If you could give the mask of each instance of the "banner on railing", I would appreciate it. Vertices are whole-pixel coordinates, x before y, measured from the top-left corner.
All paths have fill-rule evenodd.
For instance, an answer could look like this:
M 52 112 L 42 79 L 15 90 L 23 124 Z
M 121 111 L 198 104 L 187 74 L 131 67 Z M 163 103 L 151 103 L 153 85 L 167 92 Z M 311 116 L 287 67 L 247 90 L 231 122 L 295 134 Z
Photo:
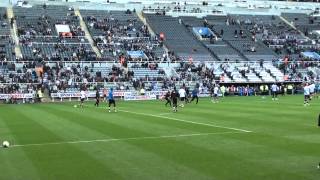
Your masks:
M 129 94 L 125 94 L 124 99 L 125 101 L 136 100 L 155 100 L 157 99 L 156 95 L 139 95 Z
M 80 92 L 66 92 L 64 93 L 51 93 L 51 97 L 54 98 L 79 98 L 81 96 Z M 94 98 L 96 96 L 96 92 L 94 91 L 86 91 L 86 97 L 90 98 Z M 114 94 L 115 97 L 120 97 L 124 96 L 124 93 L 126 92 L 120 91 L 115 91 Z M 100 96 L 102 97 L 103 96 L 103 92 L 100 92 Z
M 115 91 L 114 93 L 114 97 L 124 97 L 124 100 L 148 100 L 160 98 L 165 95 L 167 91 L 147 91 L 144 95 L 140 95 L 137 91 Z M 0 98 L 1 100 L 6 99 L 12 99 L 10 98 L 17 99 L 29 99 L 34 98 L 34 95 L 30 93 L 25 94 L 21 93 L 18 93 L 14 94 L 0 94 Z M 64 93 L 51 93 L 51 98 L 62 98 L 60 99 L 69 98 L 80 98 L 80 92 L 68 92 Z M 95 98 L 96 92 L 94 91 L 87 91 L 86 93 L 86 97 L 91 98 Z M 208 94 L 199 94 L 199 97 L 207 97 L 210 95 Z M 103 97 L 103 92 L 100 92 L 100 96 Z
M 12 99 L 10 98 L 17 99 L 30 99 L 34 97 L 34 95 L 30 93 L 26 94 L 20 93 L 17 93 L 13 94 L 0 94 L 0 99 Z
M 78 98 L 81 96 L 80 92 L 67 92 L 65 93 L 51 93 L 51 97 L 54 98 Z M 138 92 L 134 91 L 114 91 L 114 97 L 125 97 L 125 95 L 130 96 L 137 96 L 139 95 Z M 162 96 L 167 92 L 165 91 L 148 91 L 144 94 L 147 96 Z M 94 91 L 87 91 L 86 93 L 86 97 L 91 98 L 95 98 L 96 94 L 96 92 Z M 103 93 L 101 90 L 100 95 L 102 97 L 103 97 Z
M 202 93 L 198 94 L 198 97 L 208 97 L 212 96 L 208 93 Z

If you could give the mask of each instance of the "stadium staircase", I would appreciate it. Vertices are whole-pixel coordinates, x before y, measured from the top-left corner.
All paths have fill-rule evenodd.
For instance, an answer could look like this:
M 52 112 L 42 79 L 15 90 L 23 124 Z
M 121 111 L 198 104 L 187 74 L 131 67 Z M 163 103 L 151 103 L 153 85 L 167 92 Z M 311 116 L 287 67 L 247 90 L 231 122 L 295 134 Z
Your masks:
M 202 42 L 201 41 L 201 45 L 206 48 L 213 57 L 220 61 L 221 61 L 221 60 L 213 50 L 207 47 L 207 45 Z
M 240 50 L 236 48 L 227 40 L 222 40 L 225 42 L 233 49 L 237 52 L 238 52 L 238 55 L 246 61 L 250 62 L 248 61 L 250 61 L 249 58 L 246 57 Z
M 15 50 L 14 48 L 16 56 L 17 57 L 22 57 L 22 53 L 19 45 L 19 40 L 17 30 L 17 26 L 16 21 L 14 21 L 13 26 L 13 28 L 10 28 L 11 34 L 12 37 L 15 43 Z M 7 7 L 7 15 L 10 22 L 12 17 L 13 19 L 14 17 L 14 15 L 12 6 L 8 6 L 10 7 Z
M 52 102 L 51 98 L 50 97 L 48 89 L 45 89 L 43 95 L 42 102 Z
M 195 36 L 193 32 L 190 30 L 192 29 L 186 28 L 189 33 L 192 34 L 193 38 L 197 41 L 200 41 L 201 45 L 206 49 L 207 49 L 207 50 L 211 55 L 212 56 L 216 59 L 220 61 L 221 61 L 221 60 L 213 50 L 209 48 L 208 47 L 204 42 L 200 40 L 196 37 Z
M 308 68 L 309 71 L 313 73 L 316 77 L 319 75 L 319 69 L 315 67 L 312 67 Z
M 156 36 L 156 33 L 152 30 L 151 26 L 147 23 L 146 19 L 143 15 L 142 12 L 136 12 L 136 15 L 139 17 L 140 21 L 144 23 L 144 25 L 146 25 L 148 27 L 149 31 L 152 36 Z
M 83 20 L 83 19 L 79 10 L 80 9 L 75 9 L 74 12 L 75 10 L 75 15 L 78 16 L 81 28 L 85 33 L 85 36 L 86 38 L 89 42 L 93 50 L 98 58 L 101 58 L 102 56 L 99 50 L 94 44 L 93 38 L 92 37 L 84 21 Z
M 305 35 L 303 32 L 298 29 L 286 19 L 280 15 L 281 16 L 279 16 L 281 20 L 287 24 L 289 26 L 298 32 L 303 36 L 301 37 L 307 38 L 305 39 L 310 40 L 310 38 L 306 36 Z
M 314 71 L 315 76 L 319 76 L 320 74 L 320 69 L 318 68 L 313 68 L 313 73 Z
M 168 78 L 173 77 L 178 77 L 179 76 L 175 69 L 176 68 L 170 67 L 166 68 L 163 68 L 163 70 L 164 70 L 166 75 Z
M 230 71 L 229 73 L 226 69 L 223 69 L 223 74 L 228 78 L 231 80 L 233 80 L 233 76 L 232 78 Z
M 253 73 L 259 78 L 262 80 L 262 78 L 259 73 L 256 69 L 253 69 Z
M 216 53 L 206 46 L 206 44 L 197 38 L 191 30 L 192 29 L 186 28 L 187 32 L 191 33 L 190 34 L 193 38 L 195 40 L 201 43 L 199 44 L 204 47 L 210 54 L 212 56 L 216 59 L 220 61 L 222 60 L 217 56 L 217 55 Z
M 211 46 L 215 46 L 212 44 L 207 45 L 203 43 L 204 45 L 208 50 L 216 59 L 222 61 L 220 60 L 225 60 L 223 59 L 222 59 L 218 56 L 216 52 L 214 52 L 214 50 L 209 47 Z
M 146 20 L 146 19 L 143 15 L 142 11 L 136 11 L 136 13 L 139 18 L 142 23 L 143 21 L 143 24 L 147 26 L 149 31 L 152 37 L 153 36 L 157 36 L 156 34 Z M 163 47 L 167 55 L 169 51 L 168 46 L 167 48 L 165 44 L 163 44 Z

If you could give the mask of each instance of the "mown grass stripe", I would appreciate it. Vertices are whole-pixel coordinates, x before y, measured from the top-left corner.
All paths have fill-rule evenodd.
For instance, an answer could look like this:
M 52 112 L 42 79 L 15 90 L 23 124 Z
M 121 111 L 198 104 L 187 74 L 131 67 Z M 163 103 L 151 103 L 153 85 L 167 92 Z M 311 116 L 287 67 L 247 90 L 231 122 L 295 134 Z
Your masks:
M 60 178 L 75 179 L 87 177 L 92 177 L 92 173 L 87 171 L 79 171 L 79 169 L 85 169 L 88 163 L 96 168 L 95 171 L 108 176 L 118 179 L 122 179 L 122 177 L 117 174 L 109 169 L 108 167 L 96 160 L 91 157 L 86 153 L 75 147 L 67 144 L 56 148 L 55 147 L 53 151 L 49 148 L 36 149 L 32 148 L 22 148 L 23 150 L 32 162 L 38 173 L 37 175 L 42 179 L 62 179 Z M 9 108 L 14 108 L 14 113 L 10 114 L 11 119 L 6 119 L 5 121 L 7 124 L 9 129 L 14 133 L 16 138 L 18 142 L 23 142 L 40 139 L 43 141 L 46 139 L 50 141 L 64 141 L 63 134 L 56 134 L 48 129 L 48 127 L 45 127 L 38 123 L 34 118 L 34 114 L 30 114 L 28 110 L 36 107 L 29 106 L 24 108 L 19 108 L 13 106 Z M 25 127 L 17 128 L 15 127 L 26 123 L 30 126 L 26 126 L 26 128 L 32 128 L 34 132 L 32 133 L 27 129 L 27 133 L 23 131 Z M 61 156 L 67 157 L 61 161 L 55 160 Z M 48 152 L 52 152 L 52 154 L 48 154 Z M 87 163 L 82 163 L 84 161 Z

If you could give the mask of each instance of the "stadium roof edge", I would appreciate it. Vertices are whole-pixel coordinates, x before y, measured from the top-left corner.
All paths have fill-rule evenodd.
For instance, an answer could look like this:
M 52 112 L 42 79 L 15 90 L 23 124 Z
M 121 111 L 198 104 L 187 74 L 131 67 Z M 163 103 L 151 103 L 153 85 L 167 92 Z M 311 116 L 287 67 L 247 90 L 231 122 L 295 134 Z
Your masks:
M 180 1 L 168 0 L 159 0 L 155 1 L 151 0 L 109 0 L 109 4 L 106 0 L 69 0 L 66 3 L 65 0 L 29 0 L 28 2 L 32 5 L 39 5 L 45 3 L 49 5 L 59 5 L 72 6 L 76 8 L 83 9 L 110 10 L 116 10 L 135 9 L 140 12 L 144 7 L 148 7 L 150 6 L 155 7 L 159 6 L 160 7 L 168 6 L 172 7 L 177 5 L 176 2 L 180 2 L 180 6 L 185 6 L 183 2 L 186 2 L 186 6 L 190 8 L 199 8 L 208 14 L 212 14 L 212 11 L 221 11 L 225 14 L 243 14 L 266 15 L 278 15 L 284 12 L 291 12 L 310 13 L 316 9 L 316 8 L 320 8 L 320 3 L 304 2 L 294 2 L 274 1 L 240 0 L 204 0 L 210 4 L 207 6 L 203 6 L 201 0 L 184 0 Z M 8 6 L 12 3 L 16 4 L 17 0 L 0 0 L 0 6 Z M 199 17 L 199 14 L 195 15 Z

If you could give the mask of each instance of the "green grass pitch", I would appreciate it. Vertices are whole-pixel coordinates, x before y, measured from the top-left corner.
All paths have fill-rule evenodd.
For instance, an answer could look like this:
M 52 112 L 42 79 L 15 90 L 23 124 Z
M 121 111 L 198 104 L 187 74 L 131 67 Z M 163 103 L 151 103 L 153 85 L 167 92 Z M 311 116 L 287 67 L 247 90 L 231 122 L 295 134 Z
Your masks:
M 276 101 L 272 101 L 270 97 L 263 99 L 259 97 L 226 97 L 219 104 L 214 104 L 208 99 L 200 99 L 199 104 L 188 104 L 177 113 L 172 113 L 170 109 L 165 107 L 163 101 L 117 102 L 120 110 L 116 113 L 109 113 L 103 108 L 95 108 L 92 102 L 86 102 L 86 108 L 73 108 L 74 102 L 20 105 L 0 105 L 0 141 L 8 140 L 13 145 L 9 148 L 0 148 L 0 180 L 84 180 L 93 179 L 97 180 L 108 179 L 116 180 L 120 179 L 151 180 L 155 179 L 192 180 L 210 179 L 215 180 L 320 180 L 320 170 L 315 167 L 320 161 L 320 130 L 317 126 L 317 120 L 320 108 L 320 99 L 313 100 L 310 107 L 303 107 L 303 96 L 285 96 Z

